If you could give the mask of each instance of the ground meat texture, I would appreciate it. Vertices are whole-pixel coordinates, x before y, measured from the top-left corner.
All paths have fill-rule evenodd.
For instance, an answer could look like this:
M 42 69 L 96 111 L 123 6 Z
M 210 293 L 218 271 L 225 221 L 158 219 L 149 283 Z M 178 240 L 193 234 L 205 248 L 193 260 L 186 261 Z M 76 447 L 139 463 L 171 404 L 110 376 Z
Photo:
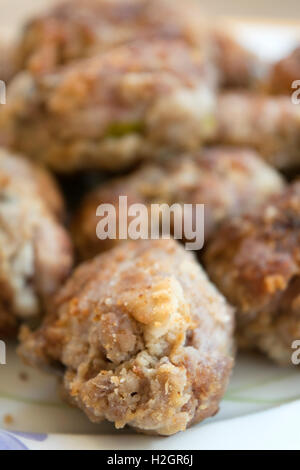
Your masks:
M 212 115 L 215 105 L 210 68 L 203 59 L 202 54 L 191 50 L 181 42 L 175 41 L 154 40 L 146 42 L 141 41 L 115 49 L 109 53 L 81 61 L 61 69 L 57 73 L 35 77 L 27 73 L 20 74 L 11 84 L 8 94 L 8 103 L 1 111 L 1 125 L 10 136 L 12 146 L 25 152 L 34 159 L 42 161 L 58 171 L 69 171 L 85 168 L 119 169 L 129 166 L 139 159 L 160 157 L 169 152 L 198 148 L 205 139 L 213 134 L 215 123 Z
M 81 408 L 92 421 L 99 422 L 104 419 L 114 422 L 117 428 L 122 428 L 127 424 L 141 431 L 166 435 L 173 434 L 216 413 L 232 367 L 232 310 L 208 279 L 192 255 L 173 240 L 128 242 L 80 266 L 57 296 L 55 312 L 47 318 L 43 326 L 32 334 L 26 327 L 22 332 L 21 356 L 30 364 L 48 368 L 57 366 L 64 369 L 64 389 L 71 402 Z
M 279 94 L 288 94 L 290 97 L 294 90 L 292 87 L 293 82 L 296 80 L 300 80 L 300 47 L 299 45 L 289 56 L 285 57 L 273 65 L 268 76 L 266 86 L 268 91 L 272 93 Z
M 218 131 L 214 138 L 214 140 L 220 143 L 232 145 L 246 145 L 254 148 L 272 165 L 282 169 L 286 169 L 294 166 L 298 166 L 300 162 L 300 106 L 295 106 L 292 102 L 290 97 L 286 96 L 272 97 L 249 92 L 229 92 L 220 95 L 217 110 Z
M 63 203 L 57 188 L 50 175 L 43 170 L 34 166 L 26 160 L 11 154 L 4 150 L 0 150 L 0 280 L 1 284 L 0 297 L 0 333 L 3 337 L 16 328 L 19 320 L 29 320 L 40 315 L 53 294 L 65 279 L 71 267 L 72 262 L 71 245 L 69 238 L 61 223 L 61 219 L 63 212 Z
M 28 67 L 36 73 L 50 71 L 59 66 L 84 57 L 89 57 L 138 38 L 151 38 L 155 37 L 181 39 L 191 46 L 202 46 L 204 32 L 203 17 L 198 2 L 192 1 L 185 2 L 170 0 L 73 0 L 63 2 L 40 16 L 31 20 L 26 26 L 19 42 L 18 52 L 20 69 Z
M 206 267 L 211 278 L 225 295 L 237 308 L 237 332 L 240 346 L 244 348 L 258 348 L 278 363 L 291 365 L 292 341 L 300 339 L 300 325 L 299 314 L 300 298 L 299 294 L 300 278 L 300 183 L 296 182 L 281 195 L 276 197 L 255 214 L 236 218 L 231 221 L 225 223 L 209 246 L 206 255 Z
M 119 221 L 119 196 L 127 196 L 128 208 L 131 204 L 138 203 L 145 204 L 149 209 L 150 215 L 150 204 L 166 204 L 170 207 L 174 204 L 205 204 L 205 236 L 206 240 L 216 231 L 221 221 L 228 217 L 239 214 L 256 207 L 267 199 L 270 195 L 280 192 L 284 186 L 283 180 L 277 172 L 262 161 L 255 152 L 249 150 L 223 147 L 216 147 L 191 154 L 187 154 L 169 159 L 159 164 L 146 164 L 128 176 L 113 180 L 95 189 L 85 197 L 73 220 L 72 227 L 73 236 L 79 255 L 85 259 L 91 257 L 117 244 L 119 240 L 100 240 L 96 233 L 96 227 L 100 219 L 96 214 L 97 208 L 100 204 L 110 203 L 114 205 Z

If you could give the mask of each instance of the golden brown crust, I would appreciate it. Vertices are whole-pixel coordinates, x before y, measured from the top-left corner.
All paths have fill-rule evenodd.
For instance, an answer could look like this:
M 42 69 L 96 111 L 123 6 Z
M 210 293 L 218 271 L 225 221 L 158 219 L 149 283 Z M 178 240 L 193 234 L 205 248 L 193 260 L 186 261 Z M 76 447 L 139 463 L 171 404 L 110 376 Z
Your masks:
M 288 188 L 282 195 L 275 197 L 258 213 L 236 218 L 224 224 L 209 246 L 206 255 L 206 266 L 211 278 L 225 295 L 237 308 L 238 334 L 242 347 L 259 348 L 279 363 L 290 364 L 292 351 L 291 347 L 293 340 L 300 338 L 299 309 L 300 259 L 300 185 L 298 181 Z
M 0 331 L 2 335 L 15 328 L 20 320 L 39 316 L 45 304 L 49 302 L 54 293 L 69 273 L 72 263 L 72 253 L 70 240 L 60 221 L 63 214 L 63 202 L 54 182 L 49 174 L 44 170 L 34 166 L 29 162 L 4 150 L 0 150 L 0 281 L 1 285 L 0 302 Z
M 129 242 L 110 251 L 79 267 L 56 298 L 56 310 L 34 334 L 23 328 L 21 354 L 26 361 L 40 367 L 62 366 L 64 370 L 64 385 L 67 396 L 95 422 L 108 419 L 120 428 L 128 424 L 139 430 L 166 435 L 174 434 L 192 424 L 215 414 L 227 383 L 232 365 L 232 312 L 223 298 L 209 282 L 204 272 L 191 255 L 172 240 Z
M 128 206 L 134 203 L 143 203 L 150 209 L 150 204 L 166 204 L 170 206 L 176 203 L 183 204 L 205 204 L 205 236 L 206 240 L 215 232 L 221 221 L 228 217 L 239 214 L 257 206 L 263 202 L 272 194 L 279 192 L 283 189 L 284 184 L 282 179 L 278 173 L 261 161 L 256 153 L 249 150 L 221 147 L 216 147 L 192 154 L 187 154 L 166 160 L 160 164 L 145 165 L 130 175 L 110 182 L 94 190 L 86 196 L 74 218 L 72 226 L 73 237 L 80 256 L 84 259 L 91 257 L 117 244 L 119 240 L 98 240 L 96 233 L 96 226 L 100 219 L 96 215 L 97 206 L 106 203 L 113 204 L 119 217 L 119 196 L 128 196 Z
M 35 77 L 27 73 L 20 74 L 12 83 L 8 91 L 8 103 L 2 111 L 1 124 L 9 135 L 13 147 L 59 171 L 69 171 L 85 168 L 96 168 L 117 169 L 131 165 L 139 159 L 156 158 L 166 153 L 199 148 L 203 140 L 213 133 L 215 125 L 212 115 L 214 108 L 213 80 L 210 69 L 200 52 L 193 51 L 182 42 L 155 39 L 147 42 L 140 41 L 115 49 L 111 52 L 78 62 L 61 69 L 55 73 Z

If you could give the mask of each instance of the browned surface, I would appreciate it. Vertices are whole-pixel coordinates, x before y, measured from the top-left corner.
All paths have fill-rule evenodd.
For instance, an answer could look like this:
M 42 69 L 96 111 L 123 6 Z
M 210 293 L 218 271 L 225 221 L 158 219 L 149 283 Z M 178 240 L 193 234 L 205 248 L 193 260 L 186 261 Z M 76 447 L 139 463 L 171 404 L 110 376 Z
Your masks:
M 205 204 L 205 230 L 206 240 L 216 231 L 221 221 L 228 217 L 239 214 L 256 207 L 272 194 L 276 193 L 282 190 L 284 182 L 277 172 L 262 162 L 256 154 L 250 150 L 218 147 L 193 154 L 183 155 L 174 159 L 170 159 L 163 163 L 154 165 L 145 165 L 127 177 L 111 181 L 105 185 L 98 188 L 86 197 L 78 211 L 73 222 L 73 233 L 75 244 L 82 258 L 88 258 L 115 245 L 119 240 L 98 240 L 96 233 L 96 227 L 100 219 L 96 214 L 97 206 L 106 203 L 113 204 L 119 217 L 119 196 L 128 196 L 128 205 L 135 203 L 142 203 L 148 206 L 150 215 L 150 204 L 166 204 L 170 206 L 177 203 L 182 204 Z
M 206 265 L 211 278 L 237 309 L 238 334 L 241 346 L 259 348 L 279 363 L 290 364 L 291 346 L 293 340 L 299 339 L 300 331 L 299 310 L 300 300 L 299 296 L 300 274 L 300 182 L 289 187 L 282 196 L 279 196 L 265 206 L 264 210 L 252 215 L 233 219 L 224 225 L 209 247 L 206 257 Z
M 232 365 L 232 313 L 225 300 L 209 282 L 201 268 L 190 254 L 173 241 L 159 241 L 129 242 L 80 266 L 56 298 L 56 313 L 47 318 L 43 326 L 34 334 L 23 328 L 21 354 L 27 362 L 43 367 L 62 365 L 65 369 L 64 384 L 67 395 L 72 402 L 84 410 L 91 420 L 98 422 L 105 418 L 114 422 L 117 428 L 121 428 L 128 424 L 139 430 L 167 435 L 183 430 L 188 426 L 215 414 L 227 383 Z

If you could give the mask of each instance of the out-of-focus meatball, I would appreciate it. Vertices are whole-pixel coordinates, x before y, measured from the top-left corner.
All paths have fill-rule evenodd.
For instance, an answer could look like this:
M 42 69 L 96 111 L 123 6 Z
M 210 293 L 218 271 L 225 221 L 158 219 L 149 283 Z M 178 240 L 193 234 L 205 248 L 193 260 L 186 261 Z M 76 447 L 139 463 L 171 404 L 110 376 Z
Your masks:
M 289 96 L 272 97 L 261 94 L 242 92 L 228 92 L 220 95 L 217 108 L 218 131 L 213 140 L 223 144 L 236 145 L 242 146 L 246 145 L 254 148 L 272 165 L 282 169 L 300 165 L 300 106 L 295 106 Z
M 2 41 L 0 44 L 0 80 L 4 81 L 6 85 L 13 77 L 17 71 L 16 59 L 15 54 L 16 56 L 15 45 L 7 43 Z
M 63 212 L 63 204 L 57 188 L 50 176 L 43 170 L 34 166 L 26 160 L 8 153 L 0 149 L 0 274 L 1 280 L 0 303 L 0 334 L 5 335 L 15 328 L 20 320 L 30 319 L 39 316 L 54 293 L 65 279 L 70 270 L 72 262 L 71 244 L 68 236 L 64 229 L 60 220 Z
M 237 308 L 238 339 L 241 347 L 248 348 L 257 348 L 264 352 L 275 361 L 282 364 L 291 364 L 292 346 L 293 341 L 300 339 L 300 182 L 296 182 L 281 195 L 276 197 L 255 214 L 239 217 L 225 223 L 209 246 L 206 255 L 206 266 L 211 278 L 225 295 Z
M 8 92 L 8 104 L 2 109 L 1 124 L 10 137 L 12 146 L 37 160 L 42 161 L 58 171 L 69 171 L 85 168 L 119 169 L 129 166 L 139 159 L 160 157 L 173 151 L 195 149 L 214 132 L 215 121 L 212 117 L 215 106 L 213 83 L 209 67 L 200 53 L 191 50 L 181 42 L 173 41 L 154 40 L 150 42 L 137 42 L 113 50 L 109 53 L 80 61 L 53 74 L 35 77 L 27 73 L 19 75 L 12 83 Z
M 211 40 L 214 60 L 213 61 L 217 69 L 220 85 L 226 87 L 234 87 L 251 88 L 256 87 L 257 83 L 264 71 L 264 66 L 257 56 L 246 49 L 227 31 L 225 31 L 220 27 L 211 32 Z
M 190 46 L 197 49 L 202 48 L 215 66 L 222 84 L 228 86 L 250 86 L 256 78 L 260 65 L 258 59 L 252 54 L 247 51 L 222 27 L 216 28 L 211 26 L 204 17 L 198 1 L 162 0 L 73 0 L 64 2 L 42 15 L 30 21 L 26 26 L 18 46 L 18 60 L 20 69 L 29 68 L 34 74 L 52 70 L 59 66 L 84 57 L 89 57 L 125 43 L 141 38 L 157 38 L 180 39 Z
M 202 46 L 204 30 L 203 17 L 198 2 L 190 0 L 184 2 L 173 0 L 72 0 L 63 2 L 44 14 L 30 21 L 26 27 L 19 43 L 19 60 L 21 69 L 28 67 L 33 71 L 38 73 L 52 70 L 56 67 L 84 57 L 89 57 L 138 38 L 167 38 L 180 39 L 192 46 Z
M 194 154 L 188 154 L 169 159 L 159 164 L 145 165 L 130 175 L 110 182 L 97 188 L 87 195 L 74 218 L 73 225 L 73 233 L 75 244 L 81 257 L 86 259 L 117 244 L 119 240 L 100 240 L 96 234 L 96 227 L 100 219 L 96 216 L 97 207 L 101 204 L 113 204 L 119 221 L 119 196 L 128 196 L 127 206 L 136 203 L 142 203 L 148 206 L 152 204 L 166 204 L 170 206 L 177 203 L 181 204 L 205 204 L 205 234 L 206 240 L 215 232 L 221 221 L 228 217 L 239 214 L 257 206 L 272 194 L 277 193 L 283 189 L 284 184 L 280 175 L 261 160 L 255 152 L 243 149 L 225 148 L 220 147 L 208 149 Z
M 56 301 L 56 310 L 35 333 L 30 333 L 27 328 L 23 328 L 21 354 L 29 364 L 47 367 L 64 366 L 64 389 L 71 402 L 81 408 L 92 421 L 99 422 L 104 419 L 114 422 L 117 428 L 122 428 L 127 424 L 141 431 L 168 435 L 173 434 L 216 413 L 225 389 L 232 366 L 232 310 L 208 279 L 192 255 L 173 240 L 128 242 L 80 266 L 58 295 Z
M 271 69 L 266 85 L 269 92 L 277 94 L 286 94 L 291 95 L 293 91 L 292 85 L 295 80 L 300 80 L 300 45 L 288 56 L 275 63 Z

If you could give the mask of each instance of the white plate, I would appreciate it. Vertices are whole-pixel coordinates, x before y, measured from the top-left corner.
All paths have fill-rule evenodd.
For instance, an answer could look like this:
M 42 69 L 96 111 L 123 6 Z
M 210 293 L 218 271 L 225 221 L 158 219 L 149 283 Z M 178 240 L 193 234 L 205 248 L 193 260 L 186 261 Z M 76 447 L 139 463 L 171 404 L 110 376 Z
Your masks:
M 237 364 L 228 390 L 222 402 L 219 414 L 203 423 L 173 437 L 165 438 L 142 436 L 129 429 L 117 431 L 108 423 L 93 426 L 81 412 L 66 405 L 58 397 L 55 379 L 39 373 L 22 365 L 16 357 L 14 345 L 9 345 L 6 366 L 0 366 L 0 425 L 3 429 L 0 433 L 0 448 L 62 449 L 231 449 L 253 448 L 258 449 L 282 448 L 287 449 L 300 448 L 300 441 L 297 422 L 300 415 L 300 367 L 280 369 L 261 356 L 238 356 Z M 292 49 L 300 35 L 300 28 L 258 24 L 234 23 L 240 41 L 269 61 L 275 60 Z

